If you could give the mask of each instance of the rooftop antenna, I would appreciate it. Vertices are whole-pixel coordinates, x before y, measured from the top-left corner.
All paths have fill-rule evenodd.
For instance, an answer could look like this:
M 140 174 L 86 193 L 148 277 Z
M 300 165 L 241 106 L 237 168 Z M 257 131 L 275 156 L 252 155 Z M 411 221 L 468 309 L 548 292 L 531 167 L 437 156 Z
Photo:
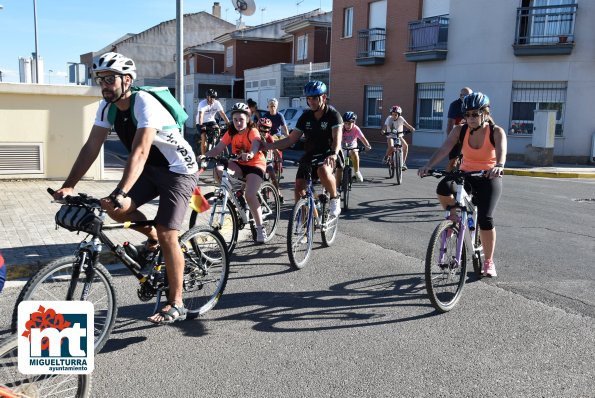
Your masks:
M 299 6 L 302 2 L 303 3 L 304 0 L 299 0 L 297 1 L 296 2 L 296 11 L 298 15 L 299 13 Z
M 231 0 L 235 10 L 240 14 L 240 18 L 238 20 L 236 26 L 237 29 L 243 29 L 244 25 L 242 19 L 243 15 L 249 16 L 253 15 L 256 10 L 256 6 L 255 5 L 254 0 Z
M 261 24 L 265 23 L 264 22 L 264 13 L 266 10 L 266 8 L 264 7 L 262 8 L 261 9 Z

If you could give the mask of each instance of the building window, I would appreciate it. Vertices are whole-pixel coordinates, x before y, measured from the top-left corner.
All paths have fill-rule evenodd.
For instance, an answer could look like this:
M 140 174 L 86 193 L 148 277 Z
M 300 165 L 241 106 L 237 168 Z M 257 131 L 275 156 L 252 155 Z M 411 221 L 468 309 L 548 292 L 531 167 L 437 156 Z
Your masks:
M 344 16 L 343 37 L 345 38 L 352 37 L 353 19 L 353 7 L 349 7 L 344 9 Z
M 367 127 L 381 128 L 383 122 L 382 117 L 382 108 L 383 86 L 366 85 L 364 89 L 365 90 L 364 97 L 365 104 L 364 105 L 364 126 Z
M 233 46 L 230 46 L 226 48 L 226 67 L 230 67 L 233 66 Z
M 533 131 L 534 115 L 534 110 L 556 110 L 556 121 L 555 136 L 563 136 L 563 130 L 565 107 L 567 88 L 567 82 L 513 82 L 512 91 L 512 107 L 509 134 L 520 135 L 531 135 Z
M 417 86 L 417 113 L 416 124 L 418 129 L 435 130 L 442 131 L 442 122 L 444 110 L 444 83 L 419 83 Z
M 305 35 L 298 37 L 297 60 L 299 60 L 298 61 L 307 59 L 307 54 L 308 44 L 307 35 Z

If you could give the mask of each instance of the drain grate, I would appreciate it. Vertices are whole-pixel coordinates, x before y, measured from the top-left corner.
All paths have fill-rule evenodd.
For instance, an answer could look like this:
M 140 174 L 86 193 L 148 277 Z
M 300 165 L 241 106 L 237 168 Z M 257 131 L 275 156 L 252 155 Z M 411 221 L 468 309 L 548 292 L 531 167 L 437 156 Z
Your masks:
M 573 201 L 580 202 L 595 202 L 595 198 L 581 198 L 577 199 L 573 199 Z

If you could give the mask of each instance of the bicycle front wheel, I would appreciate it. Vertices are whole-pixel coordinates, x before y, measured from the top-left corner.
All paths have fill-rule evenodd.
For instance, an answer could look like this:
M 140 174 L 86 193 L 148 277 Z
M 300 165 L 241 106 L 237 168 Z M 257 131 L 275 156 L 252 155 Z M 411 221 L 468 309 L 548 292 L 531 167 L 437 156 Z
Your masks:
M 18 369 L 18 340 L 16 335 L 11 335 L 0 343 L 0 397 L 35 397 L 82 398 L 90 396 L 92 377 L 90 374 L 81 375 L 77 374 L 30 375 L 21 374 Z
M 207 228 L 197 226 L 184 233 L 180 238 L 180 242 L 185 262 L 182 293 L 184 304 L 188 311 L 187 318 L 193 319 L 207 312 L 217 304 L 225 288 L 229 273 L 229 256 L 225 242 L 219 233 Z
M 87 287 L 89 292 L 86 300 L 92 302 L 94 306 L 94 342 L 95 352 L 99 352 L 106 343 L 115 324 L 117 313 L 117 298 L 112 277 L 107 269 L 101 263 L 96 263 L 93 267 L 95 272 L 89 287 L 86 283 L 86 274 L 82 268 L 81 259 L 74 256 L 67 256 L 55 260 L 42 267 L 26 284 L 18 297 L 13 313 L 12 325 L 13 333 L 17 329 L 18 305 L 21 301 L 32 300 L 62 301 L 67 299 L 76 300 L 82 300 L 83 290 Z M 79 277 L 73 280 L 75 269 L 80 271 Z M 67 297 L 70 288 L 73 293 L 71 297 Z M 92 266 L 87 264 L 87 270 Z
M 211 192 L 204 195 L 212 209 L 199 213 L 193 210 L 190 217 L 189 228 L 193 228 L 195 226 L 210 227 L 221 234 L 226 244 L 229 254 L 233 252 L 237 243 L 239 231 L 238 222 L 238 216 L 235 208 L 229 199 L 227 202 L 223 223 L 221 223 L 222 204 L 222 200 L 216 197 L 214 193 Z M 214 220 L 210 223 L 211 216 Z
M 274 185 L 271 182 L 265 181 L 261 185 L 258 197 L 261 207 L 263 224 L 267 232 L 267 236 L 265 243 L 270 241 L 274 236 L 276 232 L 280 218 L 280 208 L 281 206 L 278 192 Z
M 309 223 L 310 205 L 310 200 L 302 197 L 294 206 L 291 217 L 288 224 L 287 239 L 287 250 L 291 266 L 296 269 L 302 269 L 306 264 L 310 256 L 312 248 L 314 222 L 313 218 Z
M 389 174 L 389 178 L 393 178 L 395 172 L 394 165 L 394 155 L 390 155 L 388 158 L 387 165 Z
M 465 283 L 466 273 L 466 248 L 464 244 L 459 263 L 457 260 L 457 241 L 459 237 L 459 227 L 450 220 L 444 220 L 436 228 L 433 233 L 428 246 L 425 263 L 425 278 L 426 288 L 431 302 L 436 310 L 443 313 L 451 310 L 456 305 L 460 298 Z
M 403 153 L 401 148 L 399 148 L 395 153 L 395 177 L 397 181 L 397 185 L 400 185 L 402 181 L 402 177 L 403 157 Z
M 343 203 L 343 209 L 347 210 L 349 207 L 350 186 L 352 175 L 352 171 L 351 167 L 346 167 L 343 171 L 341 186 L 341 191 Z
M 328 203 L 324 203 L 322 207 L 322 211 L 323 215 L 322 219 L 321 234 L 322 242 L 325 247 L 328 247 L 332 245 L 336 239 L 338 226 L 339 216 L 333 216 L 329 214 L 329 208 Z

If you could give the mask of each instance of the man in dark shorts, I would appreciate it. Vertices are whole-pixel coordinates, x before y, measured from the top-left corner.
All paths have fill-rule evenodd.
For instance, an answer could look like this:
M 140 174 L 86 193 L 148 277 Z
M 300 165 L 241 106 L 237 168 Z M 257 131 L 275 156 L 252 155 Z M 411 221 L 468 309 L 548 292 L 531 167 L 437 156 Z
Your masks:
M 343 121 L 341 116 L 335 108 L 327 104 L 327 89 L 326 84 L 320 81 L 310 81 L 303 87 L 309 108 L 300 117 L 287 138 L 271 143 L 266 143 L 265 149 L 284 149 L 296 143 L 303 134 L 305 138 L 304 147 L 305 152 L 299 163 L 310 163 L 316 160 L 320 160 L 320 165 L 312 170 L 318 177 L 330 196 L 329 211 L 331 215 L 338 216 L 341 211 L 339 198 L 337 192 L 334 171 L 337 166 L 341 151 L 340 146 L 342 139 L 342 129 Z M 301 165 L 297 170 L 294 194 L 296 202 L 303 195 L 306 188 L 305 169 Z
M 80 152 L 64 184 L 53 196 L 57 199 L 73 194 L 74 188 L 96 159 L 112 127 L 130 153 L 122 177 L 112 193 L 101 200 L 101 204 L 111 218 L 119 222 L 147 220 L 146 216 L 137 208 L 158 196 L 160 200 L 156 218 L 156 227 L 150 226 L 136 229 L 148 237 L 143 252 L 147 257 L 160 246 L 165 261 L 169 286 L 168 301 L 164 307 L 147 320 L 157 324 L 166 324 L 186 319 L 187 311 L 183 304 L 182 297 L 184 258 L 178 243 L 178 233 L 188 206 L 189 199 L 197 182 L 198 165 L 190 145 L 184 139 L 171 114 L 157 99 L 147 92 L 140 91 L 133 94 L 130 89 L 136 76 L 136 67 L 132 60 L 118 53 L 109 52 L 101 56 L 92 66 L 96 83 L 101 87 L 103 99 L 100 103 L 89 137 Z M 113 124 L 108 118 L 110 107 L 117 107 Z
M 462 111 L 463 102 L 462 101 L 465 96 L 472 93 L 471 88 L 465 87 L 461 89 L 459 98 L 451 103 L 449 107 L 448 114 L 447 129 L 446 133 L 449 134 L 455 125 L 462 124 L 463 116 L 463 109 Z M 461 149 L 460 145 L 456 144 L 452 149 L 449 154 L 448 160 L 447 171 L 450 171 L 456 167 L 458 159 Z

